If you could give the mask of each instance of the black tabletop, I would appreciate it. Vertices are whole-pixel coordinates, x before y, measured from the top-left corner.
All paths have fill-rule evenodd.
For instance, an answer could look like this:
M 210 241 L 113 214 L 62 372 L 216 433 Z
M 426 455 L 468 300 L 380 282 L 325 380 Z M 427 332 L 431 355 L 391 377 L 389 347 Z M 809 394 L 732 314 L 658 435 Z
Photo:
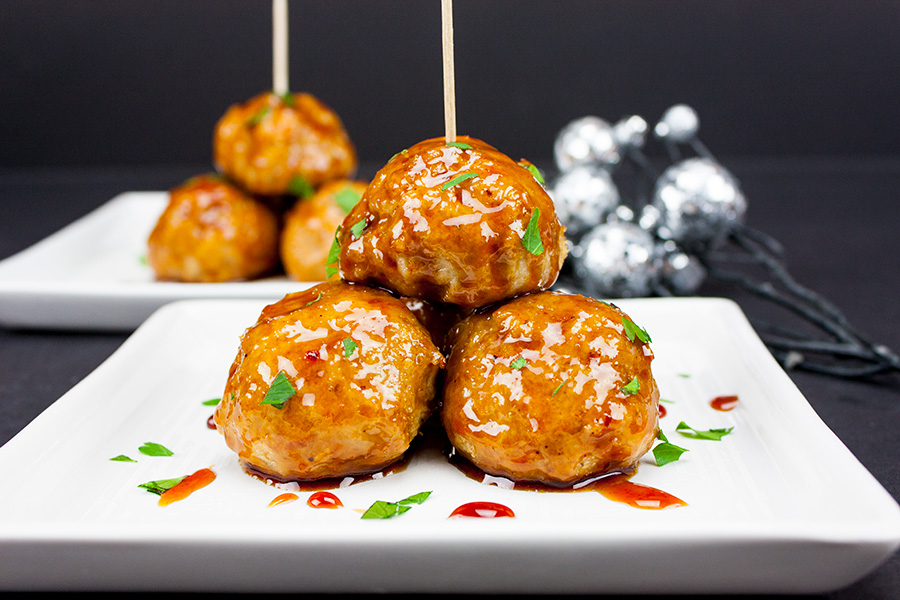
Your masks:
M 747 224 L 776 238 L 783 246 L 788 269 L 800 283 L 834 302 L 858 330 L 896 351 L 900 348 L 900 304 L 897 300 L 900 278 L 900 202 L 900 159 L 882 158 L 774 159 L 723 160 L 741 182 L 749 204 Z M 109 200 L 118 193 L 131 190 L 164 190 L 207 168 L 203 165 L 153 168 L 0 170 L 0 260 L 20 251 Z M 7 442 L 34 418 L 113 353 L 127 337 L 127 332 L 113 333 L 41 331 L 0 329 L 0 445 Z M 792 370 L 788 373 L 818 414 L 894 498 L 900 498 L 900 438 L 895 427 L 900 413 L 900 374 L 895 373 L 859 380 Z M 852 586 L 821 597 L 844 600 L 896 598 L 900 592 L 900 557 L 896 554 L 882 566 Z M 775 309 L 730 285 L 709 280 L 700 291 L 701 295 L 724 296 L 737 300 L 751 319 L 767 319 Z

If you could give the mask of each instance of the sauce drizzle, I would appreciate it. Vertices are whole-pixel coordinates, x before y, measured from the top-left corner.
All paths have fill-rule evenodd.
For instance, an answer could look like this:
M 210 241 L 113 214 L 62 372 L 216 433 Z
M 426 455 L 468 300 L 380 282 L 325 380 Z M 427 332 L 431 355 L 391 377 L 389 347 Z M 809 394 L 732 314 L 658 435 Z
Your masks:
M 486 518 L 515 517 L 514 512 L 508 507 L 502 504 L 488 501 L 476 501 L 463 504 L 452 511 L 448 518 L 457 517 Z
M 179 483 L 161 494 L 158 503 L 161 507 L 184 499 L 194 492 L 206 486 L 216 478 L 216 474 L 210 468 L 203 468 L 186 477 Z
M 313 508 L 335 509 L 343 506 L 343 505 L 339 498 L 332 493 L 325 491 L 319 491 L 310 495 L 307 501 L 307 505 Z
M 738 403 L 738 396 L 734 395 L 727 395 L 725 396 L 719 396 L 711 400 L 710 403 L 711 407 L 716 410 L 726 412 L 735 408 Z
M 277 496 L 270 502 L 268 506 L 274 506 L 295 501 L 299 498 L 296 494 L 290 492 L 286 492 Z

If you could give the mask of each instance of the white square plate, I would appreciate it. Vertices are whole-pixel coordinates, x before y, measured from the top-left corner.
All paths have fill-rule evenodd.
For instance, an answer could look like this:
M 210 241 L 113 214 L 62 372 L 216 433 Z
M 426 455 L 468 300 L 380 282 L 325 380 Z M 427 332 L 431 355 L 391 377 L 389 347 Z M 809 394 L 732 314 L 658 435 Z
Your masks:
M 473 480 L 448 463 L 439 451 L 418 452 L 404 471 L 334 491 L 345 506 L 336 510 L 312 509 L 303 501 L 267 506 L 282 491 L 245 474 L 219 434 L 205 425 L 213 409 L 201 402 L 220 395 L 241 334 L 256 318 L 264 302 L 243 300 L 201 300 L 173 303 L 157 311 L 106 361 L 0 449 L 0 587 L 9 589 L 357 592 L 362 591 L 611 593 L 616 592 L 822 592 L 848 585 L 885 561 L 900 545 L 900 507 L 827 428 L 765 348 L 737 306 L 728 300 L 679 298 L 618 301 L 653 337 L 654 369 L 668 413 L 660 422 L 670 441 L 688 449 L 680 461 L 659 467 L 646 456 L 633 480 L 673 493 L 688 505 L 658 511 L 637 509 L 608 500 L 596 492 L 548 493 L 506 489 Z M 187 474 L 208 466 L 217 473 L 216 481 L 182 501 L 163 507 L 138 484 Z M 429 500 L 398 517 L 381 521 L 361 520 L 359 511 L 377 500 L 394 501 L 429 490 Z M 456 506 L 475 500 L 500 502 L 515 511 L 515 518 L 447 519 Z M 719 442 L 687 439 L 674 431 L 681 419 L 697 429 L 735 427 Z M 726 413 L 711 409 L 709 399 L 724 394 L 739 396 L 738 408 Z M 136 448 L 152 440 L 176 452 L 172 457 L 144 457 Z M 133 457 L 136 464 L 108 460 L 120 453 Z
M 168 200 L 168 192 L 129 192 L 120 195 L 40 242 L 0 262 L 0 326 L 27 328 L 79 329 L 121 331 L 131 331 L 162 305 L 175 300 L 217 298 L 272 298 L 309 287 L 312 283 L 294 282 L 281 275 L 252 281 L 228 283 L 185 283 L 156 281 L 152 269 L 146 264 L 147 240 Z

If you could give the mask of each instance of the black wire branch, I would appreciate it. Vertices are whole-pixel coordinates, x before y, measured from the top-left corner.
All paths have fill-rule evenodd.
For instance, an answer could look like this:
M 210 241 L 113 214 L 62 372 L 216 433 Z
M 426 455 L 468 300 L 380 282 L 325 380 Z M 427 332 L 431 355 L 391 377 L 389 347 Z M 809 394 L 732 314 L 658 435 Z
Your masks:
M 753 294 L 782 306 L 818 328 L 833 339 L 822 340 L 794 331 L 766 324 L 758 329 L 764 342 L 785 368 L 799 368 L 840 377 L 859 378 L 900 369 L 900 358 L 886 346 L 874 343 L 857 332 L 838 308 L 825 298 L 798 283 L 790 274 L 783 262 L 781 247 L 775 240 L 762 233 L 740 225 L 731 231 L 727 239 L 742 252 L 728 253 L 718 250 L 702 253 L 698 257 L 711 277 L 736 285 Z M 744 264 L 754 264 L 762 268 L 773 281 L 756 279 L 747 274 L 720 267 L 716 261 Z M 809 354 L 826 356 L 819 360 L 809 359 Z M 854 361 L 858 364 L 848 365 L 842 361 Z

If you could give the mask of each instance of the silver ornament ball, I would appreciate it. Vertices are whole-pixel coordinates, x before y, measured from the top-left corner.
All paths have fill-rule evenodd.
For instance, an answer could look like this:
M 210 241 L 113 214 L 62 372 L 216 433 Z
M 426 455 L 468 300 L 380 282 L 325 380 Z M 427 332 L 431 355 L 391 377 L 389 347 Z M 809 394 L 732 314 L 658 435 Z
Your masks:
M 708 158 L 690 158 L 675 164 L 666 169 L 657 181 L 652 204 L 660 213 L 657 235 L 665 239 L 671 239 L 686 247 L 694 248 L 719 243 L 735 225 L 743 222 L 746 209 L 746 200 L 736 179 L 720 164 Z
M 691 295 L 697 292 L 707 277 L 707 270 L 697 258 L 682 251 L 670 240 L 658 246 L 659 264 L 659 281 L 674 294 L 681 296 Z
M 614 211 L 620 200 L 618 189 L 611 176 L 607 171 L 595 166 L 579 166 L 559 174 L 548 188 L 548 192 L 553 200 L 559 219 L 566 228 L 569 237 L 577 237 L 604 220 L 608 214 Z
M 597 226 L 585 235 L 580 244 L 581 254 L 574 263 L 574 272 L 587 292 L 602 298 L 629 297 L 640 297 L 650 295 L 657 277 L 656 267 L 654 259 L 654 241 L 653 236 L 633 223 L 625 222 L 612 222 Z
M 655 127 L 654 132 L 659 138 L 671 140 L 672 142 L 679 143 L 687 142 L 696 136 L 699 129 L 699 119 L 695 110 L 690 106 L 683 104 L 678 104 L 667 109 Z
M 619 146 L 614 135 L 612 126 L 606 121 L 598 117 L 592 116 L 587 116 L 575 120 L 566 125 L 559 133 L 554 144 L 554 156 L 557 167 L 561 171 L 567 171 L 577 166 L 592 165 L 598 165 L 608 169 L 617 165 L 621 159 Z
M 644 148 L 648 126 L 647 122 L 641 117 L 637 115 L 624 118 L 613 125 L 613 136 L 620 148 L 627 149 L 639 149 Z

